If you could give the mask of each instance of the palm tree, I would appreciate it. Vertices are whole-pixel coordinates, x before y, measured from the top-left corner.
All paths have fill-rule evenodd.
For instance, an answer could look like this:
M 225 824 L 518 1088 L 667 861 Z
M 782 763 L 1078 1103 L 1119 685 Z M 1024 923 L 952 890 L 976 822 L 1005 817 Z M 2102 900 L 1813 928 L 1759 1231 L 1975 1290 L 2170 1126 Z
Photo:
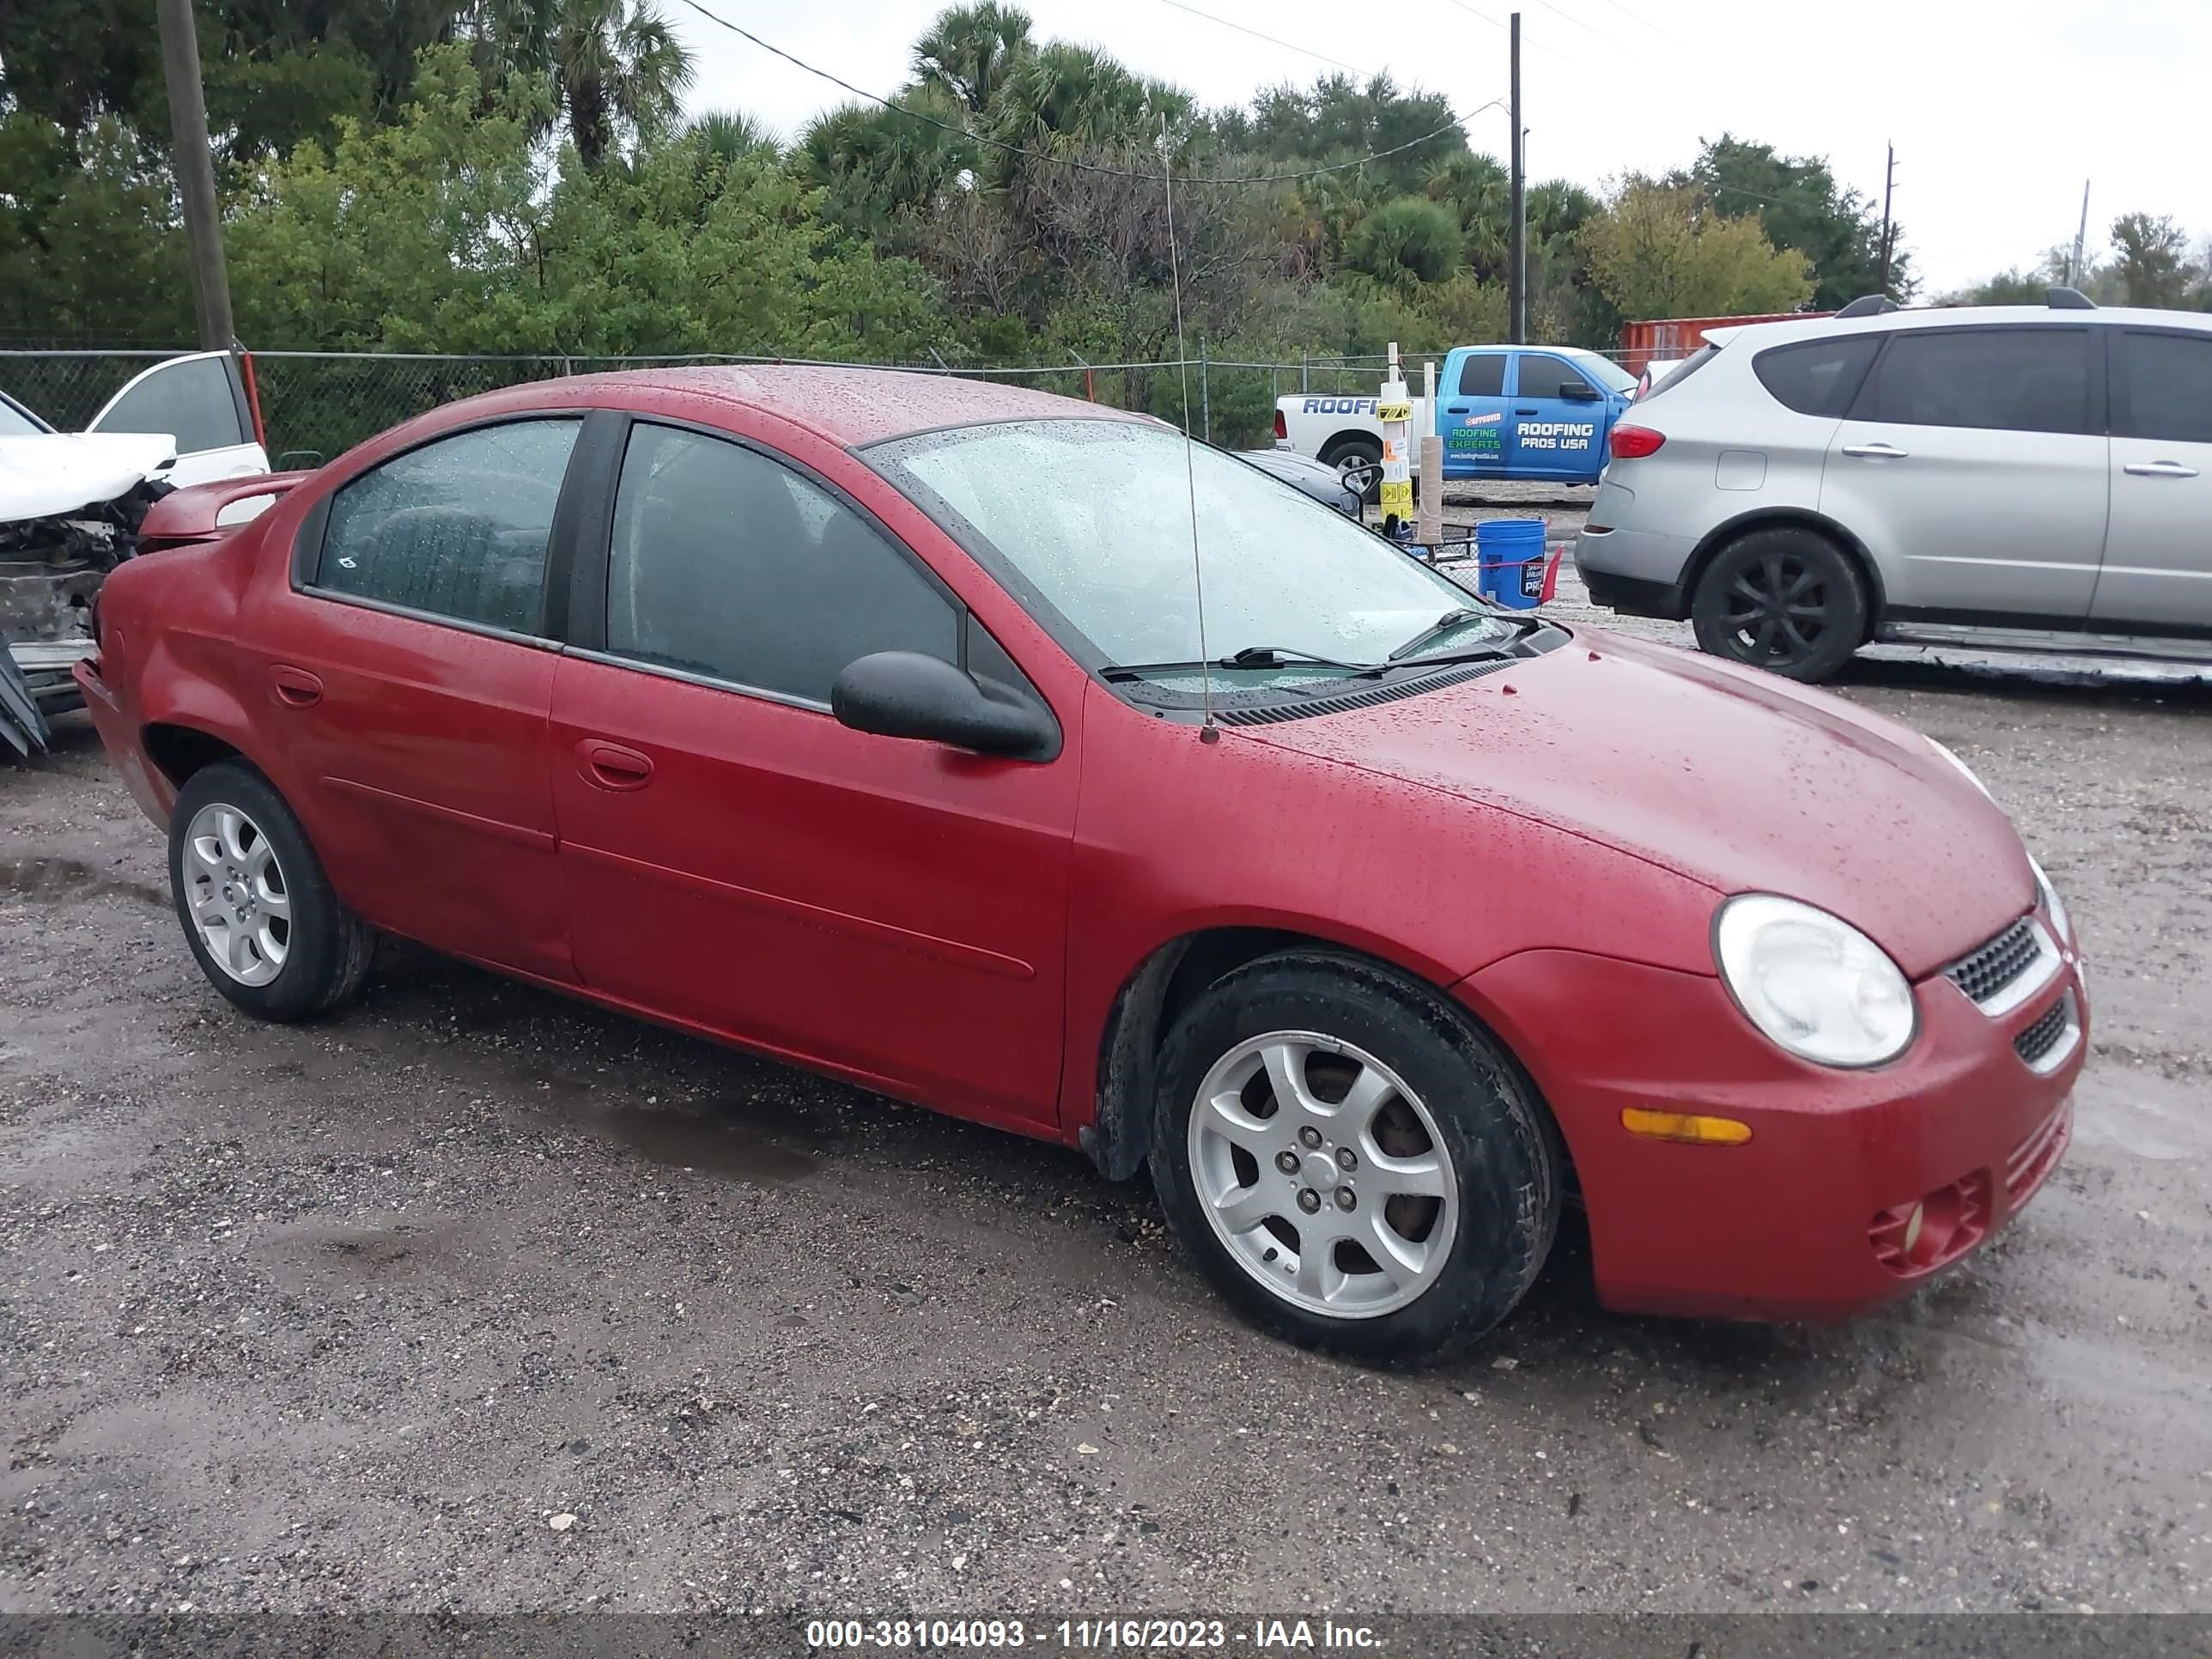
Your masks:
M 476 28 L 493 62 L 505 73 L 544 80 L 582 161 L 596 167 L 623 134 L 650 131 L 668 125 L 678 112 L 680 95 L 694 76 L 692 58 L 651 0 L 480 0 Z
M 696 145 L 703 156 L 725 166 L 739 160 L 754 158 L 774 159 L 781 153 L 775 136 L 754 118 L 740 112 L 709 112 L 695 118 L 684 130 L 684 136 Z
M 980 3 L 952 6 L 943 11 L 915 44 L 911 59 L 916 76 L 924 82 L 943 88 L 974 115 L 989 108 L 1011 72 L 1034 51 L 1030 15 L 1017 6 L 1001 4 L 999 0 L 980 0 Z

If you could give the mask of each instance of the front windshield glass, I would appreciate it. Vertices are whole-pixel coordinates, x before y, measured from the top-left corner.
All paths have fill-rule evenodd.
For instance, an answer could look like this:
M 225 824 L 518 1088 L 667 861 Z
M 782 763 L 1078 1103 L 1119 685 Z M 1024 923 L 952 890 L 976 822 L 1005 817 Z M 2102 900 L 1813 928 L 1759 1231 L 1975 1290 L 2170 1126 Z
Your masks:
M 1074 419 L 955 428 L 875 447 L 866 458 L 944 522 L 947 508 L 994 551 L 1034 599 L 1050 607 L 1104 665 L 1192 665 L 1201 656 L 1191 524 L 1194 494 L 1204 594 L 1206 650 L 1216 661 L 1257 647 L 1283 652 L 1283 664 L 1251 671 L 1265 683 L 1283 683 L 1291 653 L 1328 658 L 1355 667 L 1379 663 L 1457 607 L 1479 614 L 1421 646 L 1419 657 L 1510 642 L 1519 632 L 1462 589 L 1340 514 L 1243 462 L 1152 424 Z M 1293 672 L 1299 678 L 1344 672 L 1310 666 Z
M 1608 391 L 1625 393 L 1632 391 L 1638 383 L 1638 379 L 1608 359 L 1594 353 L 1576 353 L 1573 360 Z
M 0 436 L 33 435 L 40 433 L 45 429 L 5 398 L 0 398 Z

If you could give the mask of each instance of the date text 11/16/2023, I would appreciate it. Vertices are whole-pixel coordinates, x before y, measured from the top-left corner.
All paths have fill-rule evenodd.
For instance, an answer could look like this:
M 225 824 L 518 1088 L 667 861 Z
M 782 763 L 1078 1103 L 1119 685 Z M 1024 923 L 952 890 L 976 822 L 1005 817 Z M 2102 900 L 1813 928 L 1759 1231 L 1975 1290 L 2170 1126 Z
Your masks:
M 808 1620 L 803 1634 L 810 1650 L 981 1649 L 1142 1650 L 1162 1651 L 1245 1649 L 1255 1651 L 1375 1649 L 1382 1644 L 1371 1626 L 1329 1620 L 1254 1619 L 1232 1622 L 1218 1619 L 1113 1619 L 1037 1620 L 962 1618 L 915 1619 L 822 1620 Z

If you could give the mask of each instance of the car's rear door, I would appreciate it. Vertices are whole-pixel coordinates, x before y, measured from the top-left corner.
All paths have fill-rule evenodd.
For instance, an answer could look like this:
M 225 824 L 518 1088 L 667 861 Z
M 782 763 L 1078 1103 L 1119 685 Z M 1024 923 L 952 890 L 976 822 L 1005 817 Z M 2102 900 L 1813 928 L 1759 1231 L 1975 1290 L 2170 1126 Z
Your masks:
M 2079 626 L 2088 614 L 2105 540 L 2110 491 L 2100 333 L 2087 325 L 2026 325 L 1951 327 L 1891 333 L 1829 444 L 1820 496 L 1821 512 L 1867 546 L 1885 580 L 1885 614 L 1898 620 L 1954 618 L 2021 626 Z
M 295 545 L 290 580 L 271 579 L 252 599 L 239 633 L 267 738 L 265 765 L 299 811 L 341 894 L 374 923 L 441 949 L 545 977 L 571 978 L 559 889 L 546 737 L 556 653 L 544 593 L 565 477 L 584 420 L 574 412 L 506 419 L 449 433 L 388 458 L 345 482 L 306 517 Z
M 1468 351 L 1460 355 L 1450 386 L 1439 390 L 1438 430 L 1444 444 L 1443 469 L 1447 477 L 1493 476 L 1504 472 L 1506 415 L 1505 379 L 1510 354 L 1500 351 Z
M 1603 393 L 1583 371 L 1568 360 L 1549 353 L 1516 353 L 1505 442 L 1506 465 L 1516 477 L 1540 478 L 1591 476 L 1596 470 L 1594 457 L 1604 440 L 1607 404 Z
M 2135 629 L 2212 629 L 2212 331 L 2127 327 L 2107 331 L 2111 374 L 2111 511 L 2104 555 L 2090 613 L 2092 626 L 2124 633 Z
M 103 407 L 86 429 L 93 433 L 163 433 L 174 438 L 178 458 L 167 479 L 179 487 L 269 471 L 269 459 L 258 440 L 247 397 L 234 360 L 226 352 L 203 352 L 166 359 L 133 378 Z
M 963 1113 L 1036 1125 L 1055 1121 L 1067 891 L 1077 780 L 1072 740 L 1055 760 L 1036 764 L 857 732 L 831 717 L 830 684 L 850 661 L 882 649 L 934 654 L 1007 684 L 1027 679 L 941 579 L 827 473 L 866 483 L 851 457 L 810 440 L 806 459 L 715 432 L 639 418 L 603 491 L 608 516 L 579 550 L 568 648 L 556 670 L 552 724 L 553 787 L 575 959 L 581 981 L 603 994 Z

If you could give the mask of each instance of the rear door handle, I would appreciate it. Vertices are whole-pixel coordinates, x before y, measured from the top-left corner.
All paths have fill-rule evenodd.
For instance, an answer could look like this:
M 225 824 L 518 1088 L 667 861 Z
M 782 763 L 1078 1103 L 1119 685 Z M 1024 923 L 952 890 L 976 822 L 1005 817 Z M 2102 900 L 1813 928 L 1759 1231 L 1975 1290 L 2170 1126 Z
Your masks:
M 268 675 L 272 698 L 282 706 L 301 708 L 312 707 L 319 702 L 323 695 L 323 684 L 318 677 L 303 670 L 283 665 L 271 666 Z
M 586 739 L 575 746 L 580 772 L 586 780 L 598 787 L 616 792 L 640 789 L 650 781 L 653 769 L 652 760 L 642 753 L 603 739 Z
M 1844 446 L 1842 452 L 1844 455 L 1859 458 L 1901 459 L 1908 457 L 1909 452 L 1884 442 L 1873 442 L 1865 444 Z
M 2129 476 L 2152 477 L 2187 478 L 2199 476 L 2197 469 L 2170 459 L 2148 462 L 2125 464 L 2124 470 Z
M 1446 405 L 1449 412 L 1462 414 L 1470 412 L 1472 405 L 1463 403 L 1455 403 Z

